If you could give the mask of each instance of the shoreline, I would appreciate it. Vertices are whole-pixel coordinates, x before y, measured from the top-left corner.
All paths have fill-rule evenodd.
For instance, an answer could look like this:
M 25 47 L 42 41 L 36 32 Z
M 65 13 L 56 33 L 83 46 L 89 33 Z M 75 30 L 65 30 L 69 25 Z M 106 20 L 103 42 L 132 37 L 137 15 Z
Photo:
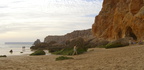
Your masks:
M 30 53 L 25 53 L 13 54 L 15 55 L 11 54 L 6 55 L 7 57 L 14 56 L 28 56 L 35 51 L 31 51 Z M 48 55 L 53 55 L 50 53 L 46 50 L 44 50 L 47 56 Z
M 144 68 L 143 63 L 144 65 L 144 45 L 131 45 L 131 46 L 116 48 L 109 49 L 99 48 L 93 48 L 89 49 L 89 51 L 83 54 L 71 56 L 67 56 L 69 57 L 73 57 L 74 59 L 58 61 L 55 61 L 55 58 L 62 55 L 50 55 L 32 56 L 25 56 L 27 55 L 21 56 L 12 56 L 4 58 L 0 58 L 0 69 L 3 70 L 143 70 Z
M 29 44 L 9 44 L 11 45 L 4 44 L 0 44 L 0 55 L 12 56 L 19 55 L 23 55 L 32 53 L 31 49 L 30 48 L 31 45 Z M 14 51 L 13 52 L 11 55 L 10 50 Z M 25 48 L 24 49 L 21 47 L 25 46 Z M 22 52 L 24 53 L 21 53 Z

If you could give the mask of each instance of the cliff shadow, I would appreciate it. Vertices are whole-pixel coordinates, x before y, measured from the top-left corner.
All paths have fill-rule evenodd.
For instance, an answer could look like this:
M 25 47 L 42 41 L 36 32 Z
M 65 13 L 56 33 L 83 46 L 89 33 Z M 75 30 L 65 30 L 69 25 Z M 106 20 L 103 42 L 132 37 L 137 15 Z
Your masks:
M 120 29 L 118 29 L 117 38 L 118 39 L 122 38 L 122 30 Z
M 135 40 L 137 40 L 137 37 L 134 33 L 131 27 L 128 27 L 126 28 L 125 37 L 131 37 Z

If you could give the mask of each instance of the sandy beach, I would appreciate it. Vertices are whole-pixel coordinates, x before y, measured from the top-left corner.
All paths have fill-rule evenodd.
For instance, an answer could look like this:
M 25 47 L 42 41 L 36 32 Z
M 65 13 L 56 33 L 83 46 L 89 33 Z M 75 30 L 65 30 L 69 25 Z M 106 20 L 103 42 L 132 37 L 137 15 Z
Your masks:
M 27 55 L 19 56 L 11 56 L 4 58 L 0 58 L 0 70 L 144 70 L 144 45 L 133 45 L 135 46 L 130 46 L 118 48 L 109 49 L 99 48 L 93 48 L 89 51 L 85 53 L 80 55 L 70 56 L 68 57 L 73 57 L 74 59 L 59 61 L 55 61 L 55 58 L 59 56 L 60 55 L 53 55 L 35 56 L 25 56 Z

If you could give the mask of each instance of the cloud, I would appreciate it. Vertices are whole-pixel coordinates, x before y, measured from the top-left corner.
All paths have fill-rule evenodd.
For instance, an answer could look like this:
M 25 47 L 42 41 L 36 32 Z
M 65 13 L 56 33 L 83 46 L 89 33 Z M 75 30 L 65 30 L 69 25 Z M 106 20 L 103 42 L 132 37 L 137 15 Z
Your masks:
M 8 8 L 8 6 L 0 6 L 0 8 Z
M 43 38 L 41 37 L 44 36 L 58 34 L 65 34 L 71 31 L 76 30 L 91 28 L 92 23 L 93 25 L 94 19 L 94 18 L 99 12 L 101 10 L 102 0 L 0 0 L 0 20 L 0 38 L 2 38 L 2 36 L 1 35 L 6 36 L 7 33 L 13 34 L 12 36 L 16 35 L 18 34 L 22 36 L 21 34 L 26 33 L 29 34 L 30 37 L 34 37 L 36 33 L 38 35 L 38 33 L 43 33 L 43 35 L 41 36 L 37 36 L 38 37 Z M 18 33 L 22 33 L 20 34 Z
M 15 4 L 19 3 L 26 2 L 23 0 L 17 0 L 10 3 L 17 3 Z

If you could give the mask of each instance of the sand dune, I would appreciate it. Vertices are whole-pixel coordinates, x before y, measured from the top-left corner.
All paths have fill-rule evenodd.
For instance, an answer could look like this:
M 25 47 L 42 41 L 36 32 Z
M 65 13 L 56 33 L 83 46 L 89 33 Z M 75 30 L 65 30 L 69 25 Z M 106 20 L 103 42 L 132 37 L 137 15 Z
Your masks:
M 100 48 L 91 48 L 94 50 L 92 50 L 80 55 L 71 56 L 69 56 L 74 58 L 74 59 L 59 61 L 55 61 L 55 58 L 59 56 L 58 55 L 54 55 L 36 56 L 12 56 L 5 58 L 0 58 L 0 70 L 144 70 L 144 45 L 133 45 L 135 46 L 131 46 L 119 48 L 108 49 Z

